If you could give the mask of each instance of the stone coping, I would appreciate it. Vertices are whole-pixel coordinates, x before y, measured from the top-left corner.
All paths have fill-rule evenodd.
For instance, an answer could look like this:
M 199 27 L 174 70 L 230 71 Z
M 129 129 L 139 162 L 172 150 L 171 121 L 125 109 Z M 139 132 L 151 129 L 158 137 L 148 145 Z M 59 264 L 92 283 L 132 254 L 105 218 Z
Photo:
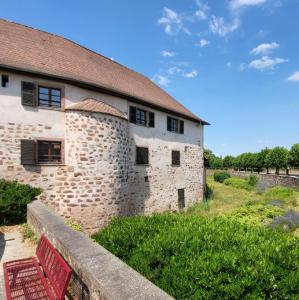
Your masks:
M 39 201 L 35 201 L 28 205 L 27 214 L 27 219 L 28 223 L 37 235 L 45 234 L 72 268 L 76 275 L 87 289 L 90 299 L 113 299 L 117 300 L 122 299 L 136 299 L 140 300 L 147 299 L 158 299 L 169 300 L 173 298 L 163 291 L 111 253 L 101 246 L 95 243 L 87 236 L 83 233 L 75 231 L 70 228 L 65 224 L 64 219 L 50 209 Z

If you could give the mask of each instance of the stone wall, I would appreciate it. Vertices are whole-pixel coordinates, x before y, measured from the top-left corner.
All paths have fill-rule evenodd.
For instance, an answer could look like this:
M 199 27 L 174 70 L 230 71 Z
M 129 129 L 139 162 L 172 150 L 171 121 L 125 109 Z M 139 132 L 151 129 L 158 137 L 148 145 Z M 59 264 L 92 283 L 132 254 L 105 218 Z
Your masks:
M 241 172 L 229 170 L 230 174 L 237 177 L 241 178 L 245 178 L 251 175 L 252 174 L 256 175 L 259 179 L 259 184 L 262 189 L 269 188 L 278 185 L 287 187 L 299 190 L 299 177 L 297 176 L 288 176 L 284 175 L 268 174 L 262 173 L 260 174 L 248 172 Z M 214 172 L 214 170 L 208 170 L 207 176 L 208 175 L 212 175 Z
M 67 168 L 61 169 L 57 172 L 56 183 L 54 191 L 57 205 L 57 210 L 65 216 L 70 217 L 82 225 L 88 231 L 93 231 L 106 225 L 114 216 L 127 214 L 126 208 L 127 190 L 127 180 L 128 174 L 127 170 L 128 136 L 128 122 L 123 119 L 102 114 L 88 113 L 84 112 L 66 111 L 66 135 L 65 148 L 68 164 Z
M 145 300 L 174 300 L 170 296 L 127 265 L 104 248 L 93 242 L 85 234 L 74 231 L 64 224 L 64 220 L 39 201 L 35 201 L 28 206 L 27 221 L 30 226 L 37 235 L 45 234 L 54 246 L 67 262 L 73 270 L 74 274 L 70 284 L 73 289 L 78 290 L 76 299 L 107 300 L 117 300 L 121 299 L 126 300 L 132 299 Z

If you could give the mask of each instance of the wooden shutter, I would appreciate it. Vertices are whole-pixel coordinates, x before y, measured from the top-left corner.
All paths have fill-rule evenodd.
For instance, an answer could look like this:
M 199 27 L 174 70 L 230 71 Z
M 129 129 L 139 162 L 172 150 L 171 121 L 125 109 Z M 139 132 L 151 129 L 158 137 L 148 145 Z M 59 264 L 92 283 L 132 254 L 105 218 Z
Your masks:
M 130 122 L 136 124 L 136 107 L 134 107 L 130 106 Z
M 180 151 L 177 151 L 173 150 L 172 153 L 172 165 L 175 166 L 180 166 Z
M 179 125 L 179 132 L 180 134 L 184 134 L 184 121 L 180 120 Z
M 149 127 L 155 128 L 153 127 L 155 127 L 155 114 L 153 112 L 149 112 Z
M 22 91 L 21 95 L 22 99 L 22 105 L 29 106 L 37 106 L 36 95 L 36 86 L 34 83 L 30 82 L 22 82 Z
M 24 165 L 32 165 L 36 164 L 36 142 L 33 140 L 21 140 L 21 164 Z
M 171 131 L 171 117 L 167 117 L 167 130 L 170 131 Z
M 148 165 L 149 161 L 149 149 L 145 147 L 136 147 L 136 164 L 143 165 Z
M 185 208 L 185 189 L 178 189 L 178 203 L 179 209 L 181 209 Z

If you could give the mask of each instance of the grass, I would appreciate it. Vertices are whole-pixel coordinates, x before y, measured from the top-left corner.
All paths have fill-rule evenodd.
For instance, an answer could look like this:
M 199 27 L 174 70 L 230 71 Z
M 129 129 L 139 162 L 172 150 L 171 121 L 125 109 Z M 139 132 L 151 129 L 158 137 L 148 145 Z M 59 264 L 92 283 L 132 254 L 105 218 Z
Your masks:
M 279 231 L 275 231 L 261 226 L 250 226 L 226 217 L 218 217 L 214 218 L 180 214 L 157 214 L 152 216 L 117 218 L 109 226 L 93 236 L 94 240 L 116 255 L 176 299 L 295 299 L 299 294 L 299 247 L 298 240 Z
M 290 231 L 286 232 L 277 227 L 273 227 L 273 220 L 281 217 L 288 211 L 298 211 L 299 192 L 282 187 L 275 187 L 267 190 L 263 193 L 258 192 L 255 188 L 248 190 L 216 182 L 210 177 L 206 179 L 209 187 L 209 196 L 200 203 L 196 204 L 185 213 L 179 213 L 175 215 L 168 213 L 145 216 L 120 218 L 114 219 L 110 225 L 92 237 L 94 241 L 102 245 L 157 285 L 177 299 L 299 299 L 299 244 L 296 232 Z
M 20 225 L 21 232 L 23 240 L 27 240 L 32 243 L 35 244 L 37 244 L 37 237 L 30 227 L 27 223 L 24 223 Z

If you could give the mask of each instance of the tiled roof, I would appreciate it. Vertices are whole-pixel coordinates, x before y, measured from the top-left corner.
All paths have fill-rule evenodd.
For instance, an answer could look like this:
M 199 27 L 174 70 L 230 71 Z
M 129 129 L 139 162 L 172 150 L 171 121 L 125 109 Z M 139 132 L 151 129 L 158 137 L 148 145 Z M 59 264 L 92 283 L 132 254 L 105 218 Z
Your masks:
M 87 112 L 104 113 L 110 115 L 116 116 L 124 119 L 128 119 L 127 118 L 126 114 L 125 114 L 116 108 L 105 103 L 104 102 L 93 99 L 85 99 L 77 103 L 72 104 L 66 107 L 65 110 L 85 111 Z
M 162 89 L 146 77 L 126 67 L 69 40 L 59 36 L 12 22 L 0 19 L 0 67 L 4 67 L 38 74 L 57 78 L 75 83 L 81 83 L 108 91 L 118 93 L 125 98 L 126 96 L 152 106 L 173 112 L 186 117 L 195 121 L 206 123 L 188 110 Z

